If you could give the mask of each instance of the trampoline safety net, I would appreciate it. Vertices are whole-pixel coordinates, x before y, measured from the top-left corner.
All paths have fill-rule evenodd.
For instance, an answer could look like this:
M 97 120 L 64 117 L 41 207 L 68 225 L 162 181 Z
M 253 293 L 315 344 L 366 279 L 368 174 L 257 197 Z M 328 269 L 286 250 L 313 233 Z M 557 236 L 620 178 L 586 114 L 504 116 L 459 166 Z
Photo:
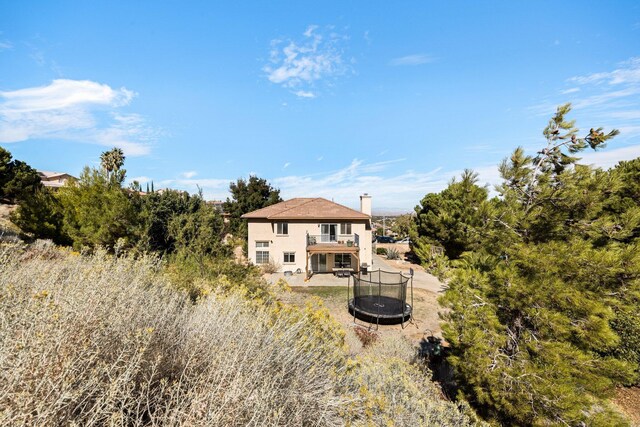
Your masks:
M 349 301 L 349 309 L 354 316 L 371 323 L 403 323 L 411 318 L 412 305 L 407 303 L 407 291 L 408 285 L 411 281 L 411 302 L 412 304 L 412 277 L 401 274 L 403 273 L 378 270 L 368 272 L 368 274 L 352 274 L 353 286 L 352 297 Z

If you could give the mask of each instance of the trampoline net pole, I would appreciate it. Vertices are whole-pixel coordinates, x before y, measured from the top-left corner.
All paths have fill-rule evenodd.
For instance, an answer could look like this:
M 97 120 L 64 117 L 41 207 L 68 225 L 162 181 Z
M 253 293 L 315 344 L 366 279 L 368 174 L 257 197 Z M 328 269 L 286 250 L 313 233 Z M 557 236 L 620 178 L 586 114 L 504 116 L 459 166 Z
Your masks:
M 379 271 L 378 278 L 379 285 L 378 292 L 378 303 L 377 310 L 378 314 L 376 319 L 377 327 L 378 330 L 379 326 L 380 313 L 381 303 L 381 275 Z
M 347 297 L 347 305 L 349 308 L 350 292 L 350 284 L 351 274 L 348 278 L 348 282 Z M 354 285 L 355 287 L 355 282 Z M 355 297 L 355 292 L 354 295 Z M 355 304 L 355 301 L 354 302 Z
M 413 291 L 413 274 L 411 277 L 411 303 L 412 311 L 414 306 Z M 413 312 L 412 315 L 413 316 Z M 411 318 L 413 319 L 413 317 Z
M 404 277 L 401 272 L 399 275 L 401 297 L 402 323 L 402 328 L 404 329 L 405 318 L 406 296 L 406 282 L 404 282 Z

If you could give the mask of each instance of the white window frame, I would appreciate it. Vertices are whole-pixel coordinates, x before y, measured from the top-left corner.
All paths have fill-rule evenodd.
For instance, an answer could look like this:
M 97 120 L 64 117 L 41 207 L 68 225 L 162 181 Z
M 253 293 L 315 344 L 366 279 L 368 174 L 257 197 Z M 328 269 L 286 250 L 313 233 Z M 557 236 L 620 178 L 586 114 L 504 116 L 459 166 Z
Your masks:
M 350 223 L 341 223 L 340 226 L 340 235 L 351 235 L 352 233 L 352 224 Z
M 286 222 L 277 222 L 276 225 L 276 235 L 281 236 L 286 236 L 289 234 L 288 231 L 288 223 Z
M 288 251 L 283 253 L 283 263 L 286 264 L 295 264 L 295 252 Z M 289 257 L 289 260 L 286 259 Z
M 256 251 L 256 264 L 268 264 L 270 261 L 270 254 L 268 250 L 266 251 Z M 265 259 L 266 256 L 266 261 Z
M 269 248 L 269 241 L 256 241 L 255 244 L 256 244 L 255 247 L 258 248 Z
M 339 229 L 339 225 L 335 223 L 321 223 L 320 226 L 321 231 L 320 240 L 321 243 L 332 243 L 337 242 L 339 234 L 338 233 Z M 331 232 L 332 226 L 334 230 L 333 235 Z M 325 226 L 327 232 L 324 232 Z

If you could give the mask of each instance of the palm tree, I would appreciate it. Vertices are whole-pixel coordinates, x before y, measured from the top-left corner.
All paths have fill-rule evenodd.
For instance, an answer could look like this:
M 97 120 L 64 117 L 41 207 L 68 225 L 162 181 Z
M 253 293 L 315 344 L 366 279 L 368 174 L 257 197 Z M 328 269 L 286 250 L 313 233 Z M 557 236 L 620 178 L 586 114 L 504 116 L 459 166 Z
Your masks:
M 113 148 L 112 150 L 106 151 L 102 153 L 100 157 L 101 161 L 101 165 L 103 169 L 107 174 L 110 181 L 120 174 L 118 173 L 124 164 L 125 158 L 123 151 L 119 148 Z

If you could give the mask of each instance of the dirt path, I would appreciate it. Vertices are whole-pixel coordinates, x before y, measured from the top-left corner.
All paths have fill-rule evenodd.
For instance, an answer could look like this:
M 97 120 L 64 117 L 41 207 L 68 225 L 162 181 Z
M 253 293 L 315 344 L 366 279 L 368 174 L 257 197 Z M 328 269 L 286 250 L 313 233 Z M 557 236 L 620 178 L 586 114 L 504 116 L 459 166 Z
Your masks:
M 401 272 L 404 274 L 409 274 L 411 268 L 413 270 L 414 276 L 414 280 L 413 282 L 414 288 L 425 289 L 431 292 L 439 294 L 445 290 L 446 286 L 434 276 L 426 272 L 422 266 L 402 260 L 388 260 L 378 255 L 374 255 L 373 264 L 373 270 L 380 269 L 390 271 Z

